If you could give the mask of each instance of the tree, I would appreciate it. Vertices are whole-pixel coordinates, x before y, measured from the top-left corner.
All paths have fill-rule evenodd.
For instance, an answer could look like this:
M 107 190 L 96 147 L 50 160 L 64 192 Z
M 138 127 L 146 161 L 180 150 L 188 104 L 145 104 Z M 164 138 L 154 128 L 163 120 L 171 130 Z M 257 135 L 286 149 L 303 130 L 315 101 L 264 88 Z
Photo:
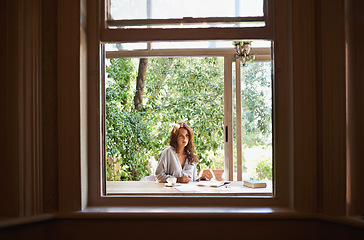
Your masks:
M 261 145 L 267 143 L 271 140 L 272 105 L 271 96 L 271 78 L 270 76 L 271 72 L 270 63 L 259 62 L 257 63 L 250 64 L 242 69 L 242 91 L 241 95 L 242 101 L 242 129 L 244 144 L 249 147 Z
M 136 87 L 134 99 L 134 103 L 135 109 L 141 111 L 143 107 L 143 99 L 144 87 L 145 75 L 147 70 L 148 58 L 140 58 L 139 65 L 138 75 L 136 81 Z

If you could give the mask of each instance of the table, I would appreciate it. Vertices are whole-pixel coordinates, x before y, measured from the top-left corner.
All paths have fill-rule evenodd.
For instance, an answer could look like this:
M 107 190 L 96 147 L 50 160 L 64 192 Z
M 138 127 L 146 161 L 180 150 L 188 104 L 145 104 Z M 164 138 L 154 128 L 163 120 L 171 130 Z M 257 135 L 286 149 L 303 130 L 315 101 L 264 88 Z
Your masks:
M 243 186 L 242 181 L 234 181 L 230 182 L 229 187 L 222 186 L 220 187 L 198 186 L 196 182 L 192 182 L 185 184 L 181 184 L 178 186 L 168 187 L 163 183 L 154 182 L 132 181 L 107 181 L 106 185 L 107 195 L 131 195 L 129 194 L 138 195 L 161 195 L 165 194 L 170 195 L 215 195 L 253 196 L 272 196 L 272 181 L 264 181 L 268 184 L 266 188 L 251 188 Z M 204 181 L 204 183 L 208 183 L 210 181 Z

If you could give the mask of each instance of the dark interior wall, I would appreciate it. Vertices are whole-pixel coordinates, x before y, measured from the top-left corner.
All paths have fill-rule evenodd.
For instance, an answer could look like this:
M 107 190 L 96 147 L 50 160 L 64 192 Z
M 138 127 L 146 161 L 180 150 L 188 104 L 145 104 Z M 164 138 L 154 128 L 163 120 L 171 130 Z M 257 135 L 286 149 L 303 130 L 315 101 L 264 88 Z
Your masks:
M 337 224 L 316 220 L 254 220 L 212 219 L 208 220 L 204 219 L 169 219 L 161 220 L 155 219 L 145 220 L 106 219 L 102 220 L 98 219 L 89 219 L 87 220 L 55 220 L 32 224 L 0 230 L 0 239 L 6 240 L 9 239 L 53 239 L 51 240 L 65 239 L 69 240 L 76 239 L 154 239 L 162 238 L 181 239 L 282 239 L 308 239 L 312 240 L 319 239 L 351 239 L 349 240 L 363 239 L 364 234 L 364 230 Z
M 348 89 L 349 98 L 352 104 L 349 105 L 349 110 L 353 116 L 349 121 L 352 127 L 349 127 L 350 137 L 351 146 L 349 146 L 351 150 L 351 170 L 352 178 L 357 180 L 351 182 L 353 190 L 352 202 L 354 200 L 354 206 L 352 210 L 359 213 L 364 217 L 364 188 L 362 184 L 364 181 L 364 176 L 363 172 L 364 168 L 364 153 L 363 149 L 364 143 L 364 94 L 364 43 L 364 13 L 363 15 L 364 7 L 364 1 L 359 0 L 349 1 L 350 7 L 349 15 L 353 22 L 349 33 L 349 44 L 353 45 L 348 46 L 349 64 L 353 65 L 351 69 L 352 71 L 348 78 L 351 79 Z
M 43 140 L 43 177 L 46 181 L 43 181 L 43 212 L 53 212 L 58 210 L 58 140 L 57 136 L 58 118 L 57 112 L 58 110 L 57 77 L 58 73 L 57 68 L 58 37 L 57 32 L 57 15 L 57 0 L 43 0 L 42 3 L 42 83 L 42 122 L 43 132 L 42 136 Z
M 0 51 L 0 69 L 2 73 L 0 80 L 1 85 L 0 90 L 0 106 L 1 110 L 0 121 L 0 169 L 4 171 L 0 175 L 0 190 L 3 196 L 7 197 L 0 197 L 0 214 L 14 216 L 20 211 L 14 206 L 18 204 L 17 199 L 18 193 L 12 190 L 18 185 L 18 179 L 13 179 L 18 173 L 18 164 L 17 160 L 19 155 L 18 146 L 18 114 L 18 80 L 19 76 L 18 69 L 19 62 L 16 56 L 19 55 L 19 49 L 17 46 L 19 35 L 16 28 L 9 26 L 17 26 L 19 23 L 17 18 L 19 10 L 16 2 L 2 1 L 0 13 L 0 26 L 1 30 Z M 4 161 L 7 159 L 12 159 L 16 161 Z

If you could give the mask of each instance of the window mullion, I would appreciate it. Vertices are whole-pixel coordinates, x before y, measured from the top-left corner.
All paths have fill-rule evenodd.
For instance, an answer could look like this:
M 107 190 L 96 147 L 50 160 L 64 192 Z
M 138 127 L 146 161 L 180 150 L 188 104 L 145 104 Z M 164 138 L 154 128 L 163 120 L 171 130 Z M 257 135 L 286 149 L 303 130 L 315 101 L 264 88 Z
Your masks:
M 190 41 L 197 40 L 201 41 L 205 40 L 218 39 L 222 40 L 241 39 L 243 35 L 245 39 L 273 39 L 272 32 L 263 27 L 240 28 L 238 27 L 223 27 L 219 28 L 215 28 L 212 32 L 210 28 L 179 28 L 181 29 L 173 28 L 168 29 L 158 28 L 153 28 L 127 29 L 123 28 L 117 29 L 111 29 L 105 28 L 101 29 L 100 42 L 131 42 L 154 41 Z
M 240 60 L 236 59 L 235 63 L 236 81 L 236 130 L 237 158 L 237 179 L 238 181 L 242 181 L 242 150 L 241 123 L 241 94 L 241 73 Z

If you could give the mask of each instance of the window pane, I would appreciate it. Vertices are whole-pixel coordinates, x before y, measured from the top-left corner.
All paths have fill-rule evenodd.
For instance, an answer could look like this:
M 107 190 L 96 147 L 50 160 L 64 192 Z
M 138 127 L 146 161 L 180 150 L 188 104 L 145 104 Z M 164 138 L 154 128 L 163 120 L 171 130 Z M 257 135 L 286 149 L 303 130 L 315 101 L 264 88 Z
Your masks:
M 261 21 L 245 22 L 233 22 L 229 21 L 231 22 L 223 22 L 201 23 L 191 23 L 179 24 L 181 23 L 176 24 L 172 24 L 154 23 L 146 26 L 144 22 L 143 25 L 134 24 L 128 25 L 129 24 L 123 25 L 119 25 L 119 24 L 108 26 L 112 29 L 118 29 L 122 28 L 126 29 L 135 28 L 135 29 L 142 28 L 142 29 L 147 28 L 165 28 L 167 29 L 172 28 L 176 29 L 187 28 L 201 28 L 222 27 L 230 28 L 235 27 L 263 27 L 265 26 L 265 22 Z
M 257 62 L 241 68 L 241 74 L 242 122 L 243 165 L 243 179 L 269 180 L 272 181 L 272 157 L 273 153 L 272 148 L 272 89 L 271 66 L 271 62 Z
M 205 48 L 214 49 L 230 49 L 234 48 L 233 42 L 231 41 L 182 41 L 180 42 L 153 42 L 152 45 L 152 49 L 207 49 Z
M 158 42 L 151 42 L 150 45 L 152 50 L 161 49 L 234 49 L 235 47 L 233 43 L 239 40 L 229 41 L 220 40 L 218 41 L 180 41 Z M 122 51 L 143 50 L 147 50 L 147 43 L 143 42 L 138 43 L 111 43 L 105 44 L 105 51 Z M 251 44 L 253 49 L 256 48 L 271 48 L 270 41 L 257 40 L 253 40 Z
M 111 11 L 112 19 L 116 20 L 137 19 L 168 19 L 190 17 L 196 18 L 207 17 L 248 17 L 263 16 L 263 0 L 111 0 Z
M 271 62 L 254 62 L 240 67 L 241 89 L 240 93 L 241 101 L 241 115 L 242 169 L 242 180 L 254 179 L 255 180 L 272 181 L 272 158 L 273 154 L 272 147 L 272 89 Z M 237 166 L 237 136 L 234 136 L 235 141 L 234 146 L 234 166 Z M 237 116 L 236 89 L 234 88 L 234 100 L 233 104 L 234 108 L 234 115 Z M 234 134 L 236 131 L 237 122 L 234 118 Z M 236 83 L 235 74 L 233 74 L 234 87 L 236 87 Z M 234 180 L 236 180 L 237 169 L 234 169 Z
M 108 44 L 105 44 L 105 50 L 108 51 L 123 51 L 140 50 L 147 50 L 147 43 L 112 43 Z

